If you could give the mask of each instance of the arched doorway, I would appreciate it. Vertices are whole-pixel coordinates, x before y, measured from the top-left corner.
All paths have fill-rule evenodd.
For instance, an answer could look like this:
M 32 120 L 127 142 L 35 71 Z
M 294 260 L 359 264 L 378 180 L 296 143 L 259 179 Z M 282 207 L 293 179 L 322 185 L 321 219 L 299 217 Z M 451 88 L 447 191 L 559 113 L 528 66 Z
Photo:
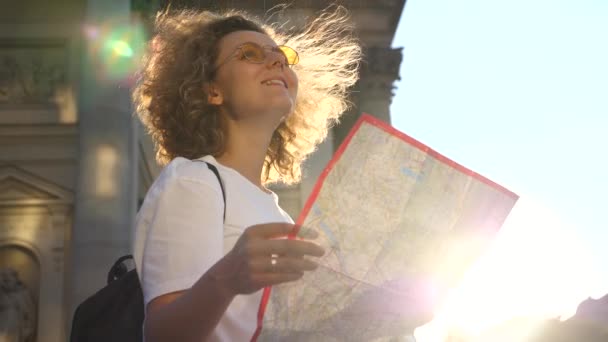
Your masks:
M 40 265 L 34 253 L 25 247 L 12 244 L 0 245 L 0 342 L 35 342 L 36 334 L 39 292 L 40 288 Z

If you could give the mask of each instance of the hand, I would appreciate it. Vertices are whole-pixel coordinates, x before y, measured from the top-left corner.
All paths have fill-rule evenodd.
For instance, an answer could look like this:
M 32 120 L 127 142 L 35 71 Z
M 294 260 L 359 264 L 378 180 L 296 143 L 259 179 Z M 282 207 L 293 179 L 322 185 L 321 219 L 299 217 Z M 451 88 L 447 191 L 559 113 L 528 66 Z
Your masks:
M 304 256 L 321 256 L 325 253 L 320 246 L 308 241 L 285 239 L 294 229 L 294 225 L 286 223 L 270 223 L 248 227 L 238 240 L 232 250 L 212 268 L 212 276 L 219 281 L 229 295 L 246 294 L 255 292 L 265 287 L 300 279 L 306 271 L 317 269 L 317 264 Z

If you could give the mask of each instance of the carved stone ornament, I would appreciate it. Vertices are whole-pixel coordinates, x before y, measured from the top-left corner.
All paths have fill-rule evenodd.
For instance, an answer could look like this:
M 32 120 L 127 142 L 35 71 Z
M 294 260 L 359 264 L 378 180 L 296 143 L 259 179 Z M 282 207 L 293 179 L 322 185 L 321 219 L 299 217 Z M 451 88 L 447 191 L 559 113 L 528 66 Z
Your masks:
M 382 100 L 390 103 L 393 96 L 394 82 L 400 79 L 399 72 L 402 57 L 401 48 L 373 47 L 369 47 L 364 50 L 364 60 L 361 66 L 360 73 L 360 78 L 353 90 L 353 100 L 360 105 L 366 99 Z
M 399 71 L 402 59 L 402 48 L 376 47 L 369 47 L 364 49 L 364 62 L 362 66 L 361 74 L 362 78 L 371 75 L 382 75 L 391 77 L 394 80 L 400 80 Z
M 65 42 L 54 40 L 0 40 L 0 105 L 27 105 L 31 104 L 42 105 L 55 105 L 57 90 L 66 84 L 67 54 Z
M 19 278 L 17 272 L 11 268 L 0 268 L 0 338 L 2 338 L 2 342 L 28 342 L 33 340 L 35 329 L 35 316 L 36 318 L 35 306 L 28 290 Z

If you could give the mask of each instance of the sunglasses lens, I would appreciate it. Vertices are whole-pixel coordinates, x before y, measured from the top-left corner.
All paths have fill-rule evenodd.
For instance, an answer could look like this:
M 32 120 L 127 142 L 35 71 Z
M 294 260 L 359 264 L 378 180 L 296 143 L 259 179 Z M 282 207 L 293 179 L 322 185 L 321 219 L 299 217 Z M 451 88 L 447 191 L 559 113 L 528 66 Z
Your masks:
M 263 63 L 265 60 L 266 55 L 262 47 L 252 44 L 246 44 L 240 47 L 244 57 L 248 60 L 255 63 Z
M 296 51 L 293 49 L 289 47 L 285 46 L 281 46 L 278 48 L 282 51 L 286 58 L 287 62 L 287 64 L 292 65 L 296 65 L 299 61 L 299 57 Z
M 266 53 L 265 48 L 257 44 L 251 43 L 246 43 L 240 47 L 243 57 L 249 61 L 255 63 L 264 63 L 266 59 Z M 275 51 L 284 55 L 286 63 L 289 65 L 296 65 L 299 61 L 299 57 L 296 51 L 289 47 L 285 46 L 280 46 L 278 49 L 274 48 Z

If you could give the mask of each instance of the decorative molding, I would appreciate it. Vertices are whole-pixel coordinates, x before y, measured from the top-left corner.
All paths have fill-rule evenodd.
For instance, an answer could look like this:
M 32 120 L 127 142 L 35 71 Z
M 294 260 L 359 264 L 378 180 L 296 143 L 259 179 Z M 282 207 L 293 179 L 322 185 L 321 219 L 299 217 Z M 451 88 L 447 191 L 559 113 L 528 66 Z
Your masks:
M 0 209 L 10 209 L 0 211 L 0 216 L 10 215 L 10 211 L 12 207 L 13 215 L 17 213 L 24 216 L 23 224 L 35 219 L 49 218 L 52 230 L 51 240 L 46 241 L 50 249 L 45 251 L 53 271 L 57 273 L 63 272 L 65 253 L 65 232 L 70 226 L 70 219 L 72 214 L 73 196 L 71 192 L 26 171 L 13 166 L 0 166 Z M 13 226 L 7 225 L 8 231 L 14 230 L 19 231 L 26 227 Z M 31 241 L 37 245 L 41 243 L 40 241 Z M 1 238 L 6 234 L 0 234 Z
M 5 137 L 9 138 L 18 137 L 70 137 L 77 139 L 78 135 L 78 126 L 74 124 L 48 124 L 46 125 L 0 125 L 0 137 Z
M 402 48 L 378 47 L 368 47 L 364 49 L 364 63 L 362 64 L 361 77 L 379 76 L 379 75 L 392 77 L 395 80 L 400 80 L 399 71 L 402 59 Z
M 35 205 L 58 204 L 72 204 L 74 196 L 71 192 L 26 171 L 10 165 L 8 166 L 0 166 L 0 191 L 2 194 L 0 197 L 0 205 Z
M 393 91 L 395 87 L 393 82 L 400 80 L 399 71 L 402 59 L 402 48 L 373 47 L 369 47 L 364 50 L 364 61 L 361 67 L 360 75 L 360 79 L 354 87 L 353 95 L 355 103 L 359 103 L 367 98 L 373 98 L 375 101 L 381 99 L 390 102 L 394 95 Z
M 75 124 L 9 124 L 3 125 L 0 119 L 0 168 L 3 163 L 25 167 L 23 163 L 27 163 L 29 166 L 36 165 L 36 167 L 44 165 L 56 168 L 60 166 L 67 167 L 71 170 L 77 166 L 77 161 L 79 141 L 78 128 Z M 0 112 L 0 117 L 4 117 L 5 113 Z M 68 183 L 62 182 L 58 184 L 66 184 Z M 67 173 L 65 177 L 70 177 Z
M 52 200 L 56 200 L 59 198 L 49 193 L 42 191 L 38 188 L 33 187 L 28 184 L 21 181 L 11 177 L 9 177 L 0 182 L 0 202 L 11 201 L 18 201 L 24 199 Z
M 52 108 L 57 107 L 62 100 L 60 95 L 67 85 L 67 59 L 68 53 L 66 40 L 57 39 L 8 39 L 2 38 L 0 42 L 0 104 L 18 107 L 25 105 L 41 105 Z
M 29 253 L 39 268 L 42 258 L 42 252 L 38 246 L 29 241 L 24 240 L 19 238 L 0 236 L 0 248 L 9 248 L 14 247 L 21 248 L 25 250 L 25 252 Z

